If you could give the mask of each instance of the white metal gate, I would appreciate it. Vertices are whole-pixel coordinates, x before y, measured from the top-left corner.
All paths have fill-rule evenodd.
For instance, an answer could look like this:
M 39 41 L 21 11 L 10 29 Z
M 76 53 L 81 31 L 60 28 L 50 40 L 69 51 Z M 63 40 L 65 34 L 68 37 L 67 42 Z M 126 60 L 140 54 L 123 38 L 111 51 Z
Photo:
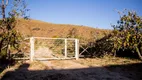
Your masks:
M 72 59 L 73 58 L 78 59 L 79 57 L 79 40 L 78 39 L 70 38 L 54 38 L 40 37 L 31 37 L 30 40 L 30 59 L 31 61 L 36 60 L 41 60 L 56 59 Z M 54 42 L 59 41 L 64 43 L 63 46 L 65 47 L 62 48 L 61 45 L 59 49 L 63 48 L 61 49 L 63 49 L 63 57 L 54 57 L 48 58 L 50 57 L 46 58 L 48 57 L 36 57 L 36 51 L 35 53 L 36 49 L 35 50 L 36 47 L 35 46 L 36 44 L 41 45 L 42 41 L 41 42 L 41 43 L 36 42 L 36 39 L 43 40 L 52 40 L 52 42 Z M 75 41 L 73 42 L 74 50 L 73 48 L 74 52 L 74 56 L 70 57 L 69 55 L 70 53 L 68 49 L 69 49 L 69 43 L 68 45 L 69 41 Z M 52 46 L 54 45 L 50 44 L 47 46 L 52 45 Z M 47 42 L 49 41 L 45 41 L 43 42 Z M 49 43 L 44 43 L 47 44 Z M 46 49 L 48 49 L 47 47 Z M 70 49 L 72 49 L 71 47 Z M 43 52 L 44 54 L 44 51 Z

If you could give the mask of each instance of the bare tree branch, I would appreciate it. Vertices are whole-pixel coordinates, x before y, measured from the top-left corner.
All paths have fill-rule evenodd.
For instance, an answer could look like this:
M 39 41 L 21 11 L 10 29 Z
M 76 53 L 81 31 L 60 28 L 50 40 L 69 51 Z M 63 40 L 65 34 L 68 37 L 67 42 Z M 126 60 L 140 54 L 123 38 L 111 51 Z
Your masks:
M 6 0 L 6 7 L 8 5 L 9 1 L 10 0 Z
M 4 0 L 2 0 L 2 4 L 0 5 L 2 5 L 1 10 L 2 8 L 2 14 L 3 18 L 2 16 L 3 20 L 5 20 L 5 7 Z

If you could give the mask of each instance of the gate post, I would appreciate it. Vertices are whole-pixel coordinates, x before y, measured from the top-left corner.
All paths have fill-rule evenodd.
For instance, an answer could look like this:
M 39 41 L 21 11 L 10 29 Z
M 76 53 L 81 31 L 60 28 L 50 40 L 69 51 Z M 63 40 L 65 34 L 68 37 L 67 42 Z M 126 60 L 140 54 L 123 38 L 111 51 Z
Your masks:
M 79 40 L 77 39 L 75 39 L 75 57 L 77 61 L 79 58 Z
M 31 37 L 30 40 L 30 61 L 33 61 L 34 55 L 34 37 Z
M 67 58 L 67 39 L 65 39 L 65 58 Z

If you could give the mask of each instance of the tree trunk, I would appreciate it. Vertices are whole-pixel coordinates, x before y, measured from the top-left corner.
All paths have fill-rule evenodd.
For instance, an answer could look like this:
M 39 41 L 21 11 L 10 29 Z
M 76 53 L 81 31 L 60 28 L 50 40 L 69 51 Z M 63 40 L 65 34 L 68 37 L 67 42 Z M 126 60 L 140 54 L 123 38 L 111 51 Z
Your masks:
M 140 47 L 140 51 L 138 47 L 136 47 L 136 52 L 137 52 L 140 59 L 142 60 L 142 56 L 141 49 Z
M 2 6 L 1 4 L 2 14 L 2 18 L 4 22 L 5 20 L 5 7 L 4 0 L 2 0 Z
M 5 4 L 5 0 L 2 0 L 1 8 L 2 12 L 2 18 L 4 22 L 6 17 L 5 14 L 5 9 L 8 4 L 9 0 L 6 0 L 6 2 Z
M 7 54 L 8 60 L 11 58 L 10 55 L 10 45 L 8 44 L 7 50 Z

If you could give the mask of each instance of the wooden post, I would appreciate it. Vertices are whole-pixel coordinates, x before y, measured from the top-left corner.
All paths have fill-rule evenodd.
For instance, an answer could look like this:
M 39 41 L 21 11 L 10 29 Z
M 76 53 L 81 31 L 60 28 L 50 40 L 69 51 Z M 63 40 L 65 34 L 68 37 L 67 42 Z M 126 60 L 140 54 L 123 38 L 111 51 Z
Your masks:
M 33 61 L 34 53 L 34 37 L 31 37 L 30 40 L 30 60 Z
M 77 61 L 79 58 L 79 40 L 77 39 L 75 39 L 75 57 Z
M 65 58 L 67 58 L 67 39 L 65 39 Z

